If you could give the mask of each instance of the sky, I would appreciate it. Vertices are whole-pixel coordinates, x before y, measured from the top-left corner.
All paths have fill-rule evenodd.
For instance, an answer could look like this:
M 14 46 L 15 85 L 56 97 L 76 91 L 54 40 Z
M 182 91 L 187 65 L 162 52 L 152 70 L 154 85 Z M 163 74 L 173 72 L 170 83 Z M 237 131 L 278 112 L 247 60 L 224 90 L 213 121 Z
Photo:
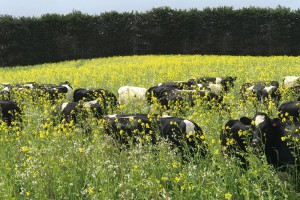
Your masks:
M 87 14 L 94 15 L 98 15 L 104 12 L 114 11 L 123 12 L 129 12 L 134 11 L 145 12 L 157 7 L 167 6 L 173 9 L 187 9 L 196 8 L 200 10 L 207 7 L 231 6 L 236 9 L 253 6 L 267 8 L 275 8 L 279 5 L 294 10 L 300 9 L 300 0 L 0 0 L 0 15 L 11 15 L 17 17 L 25 16 L 26 17 L 38 17 L 44 14 L 50 13 L 67 14 L 75 10 Z

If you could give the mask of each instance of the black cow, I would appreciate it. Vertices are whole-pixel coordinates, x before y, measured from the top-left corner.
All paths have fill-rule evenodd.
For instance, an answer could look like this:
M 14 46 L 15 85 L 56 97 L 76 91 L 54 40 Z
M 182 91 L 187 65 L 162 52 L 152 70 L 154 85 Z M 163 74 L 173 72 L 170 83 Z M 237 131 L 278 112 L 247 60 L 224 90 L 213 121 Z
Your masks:
M 284 123 L 278 118 L 270 119 L 267 114 L 263 113 L 257 113 L 253 118 L 254 123 L 252 126 L 253 131 L 261 137 L 262 137 L 262 141 L 265 145 L 265 153 L 268 163 L 270 164 L 279 170 L 282 171 L 286 170 L 287 165 L 297 165 L 298 170 L 300 169 L 299 164 L 300 154 L 298 149 L 299 145 L 299 136 L 300 124 L 299 122 L 291 123 Z
M 171 142 L 172 145 L 177 147 L 182 153 L 184 150 L 184 146 L 187 145 L 190 153 L 193 155 L 198 149 L 200 146 L 201 155 L 205 156 L 206 152 L 206 148 L 204 146 L 202 137 L 203 133 L 200 127 L 195 123 L 189 120 L 180 118 L 167 116 L 159 117 L 157 115 L 137 114 L 124 114 L 120 115 L 109 115 L 104 117 L 104 126 L 107 134 L 112 135 L 116 140 L 122 144 L 128 144 L 131 139 L 133 143 L 137 143 L 140 139 L 149 141 L 153 144 L 156 144 L 158 139 L 157 131 L 161 137 Z
M 74 102 L 85 101 L 92 101 L 97 99 L 101 101 L 105 108 L 110 107 L 115 107 L 117 104 L 117 97 L 111 92 L 107 90 L 103 89 L 86 89 L 80 88 L 75 90 L 73 96 Z
M 292 119 L 292 121 L 296 122 L 300 120 L 299 116 L 300 112 L 299 113 L 300 107 L 300 101 L 289 101 L 291 102 L 287 102 L 280 105 L 278 109 L 279 113 L 278 114 L 279 118 L 284 119 L 282 118 L 288 119 L 286 120 Z
M 4 121 L 10 126 L 15 119 L 19 117 L 20 117 L 21 111 L 21 110 L 18 105 L 18 104 L 12 101 L 8 100 L 0 100 L 0 104 L 1 116 L 2 120 Z
M 268 98 L 271 98 L 273 102 L 277 105 L 275 106 L 278 107 L 278 104 L 281 97 L 281 95 L 278 89 L 279 87 L 279 83 L 276 81 L 267 81 L 263 82 L 258 82 L 248 83 L 244 83 L 241 87 L 240 93 L 244 100 L 246 100 L 249 96 L 256 97 L 256 99 L 262 103 L 265 103 Z
M 61 107 L 61 109 L 62 119 L 63 119 L 68 123 L 70 123 L 72 119 L 74 123 L 77 123 L 78 114 L 79 116 L 80 114 L 83 119 L 87 117 L 88 117 L 88 113 L 90 112 L 94 115 L 92 116 L 95 117 L 98 119 L 100 119 L 104 114 L 103 108 L 100 104 L 98 100 L 93 100 L 95 101 L 83 102 L 73 102 L 63 103 Z
M 251 134 L 250 126 L 245 124 L 250 124 L 251 120 L 247 118 L 243 117 L 239 120 L 230 120 L 223 126 L 222 131 L 220 135 L 221 144 L 223 147 L 223 152 L 229 154 L 229 155 L 233 155 L 240 159 L 241 163 L 241 165 L 245 170 L 248 166 L 248 164 L 243 154 L 247 153 L 247 146 L 250 145 L 257 143 L 258 138 L 254 136 L 256 135 Z
M 188 79 L 190 80 L 188 82 L 199 84 L 208 83 L 217 84 L 221 84 L 225 92 L 228 92 L 230 88 L 234 87 L 234 82 L 236 81 L 237 77 L 234 77 L 229 76 L 225 77 L 204 77 Z

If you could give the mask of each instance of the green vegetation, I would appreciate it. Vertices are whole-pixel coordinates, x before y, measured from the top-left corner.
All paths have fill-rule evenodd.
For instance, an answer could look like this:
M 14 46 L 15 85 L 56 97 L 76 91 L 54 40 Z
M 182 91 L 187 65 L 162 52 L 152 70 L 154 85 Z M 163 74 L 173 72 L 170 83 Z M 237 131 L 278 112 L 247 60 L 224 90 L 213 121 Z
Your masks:
M 74 88 L 105 88 L 116 94 L 119 87 L 126 85 L 138 86 L 147 88 L 163 81 L 186 80 L 193 77 L 208 76 L 237 76 L 236 85 L 224 98 L 230 112 L 214 108 L 208 110 L 202 103 L 192 108 L 188 107 L 182 111 L 176 110 L 169 111 L 170 115 L 186 118 L 194 121 L 203 129 L 208 147 L 208 158 L 204 159 L 197 155 L 188 162 L 182 161 L 181 156 L 176 153 L 176 149 L 171 149 L 168 143 L 161 141 L 155 146 L 147 144 L 132 145 L 126 150 L 120 152 L 115 142 L 105 134 L 101 120 L 91 118 L 83 119 L 77 125 L 59 123 L 59 114 L 52 115 L 56 106 L 41 98 L 33 102 L 28 94 L 19 95 L 16 100 L 24 112 L 21 123 L 16 126 L 8 127 L 0 121 L 0 199 L 179 199 L 299 199 L 299 177 L 292 169 L 287 173 L 277 173 L 275 169 L 268 165 L 264 156 L 251 150 L 246 156 L 250 164 L 249 170 L 245 171 L 239 167 L 239 160 L 222 154 L 219 136 L 223 124 L 230 118 L 237 119 L 242 116 L 252 116 L 257 111 L 264 111 L 274 118 L 277 114 L 275 106 L 271 103 L 265 106 L 250 101 L 246 103 L 242 101 L 239 92 L 241 84 L 245 82 L 263 80 L 276 80 L 281 83 L 285 75 L 300 75 L 300 57 L 246 57 L 224 56 L 144 56 L 118 57 L 88 60 L 81 60 L 35 66 L 6 68 L 0 69 L 0 82 L 19 83 L 29 81 L 40 83 L 59 83 L 68 80 Z M 115 113 L 141 113 L 158 112 L 142 102 L 141 104 L 131 104 L 119 106 Z M 295 98 L 292 94 L 284 93 L 283 102 Z M 66 100 L 62 99 L 57 105 Z

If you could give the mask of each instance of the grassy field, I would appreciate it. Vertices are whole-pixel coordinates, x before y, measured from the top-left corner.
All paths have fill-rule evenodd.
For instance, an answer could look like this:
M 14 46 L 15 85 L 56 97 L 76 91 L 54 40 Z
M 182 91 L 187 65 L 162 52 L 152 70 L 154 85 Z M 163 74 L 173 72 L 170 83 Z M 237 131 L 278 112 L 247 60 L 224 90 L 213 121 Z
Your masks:
M 169 111 L 170 115 L 186 118 L 194 121 L 203 129 L 208 147 L 209 158 L 204 159 L 197 155 L 188 162 L 183 162 L 180 155 L 176 154 L 176 149 L 171 149 L 168 143 L 160 142 L 157 146 L 147 145 L 135 145 L 126 150 L 120 152 L 114 141 L 105 134 L 101 121 L 93 118 L 84 119 L 77 125 L 56 124 L 58 116 L 52 113 L 54 106 L 45 100 L 32 101 L 29 96 L 23 95 L 16 98 L 24 113 L 23 120 L 20 126 L 7 127 L 4 123 L 0 123 L 0 199 L 215 199 L 299 199 L 300 185 L 298 176 L 292 169 L 288 174 L 278 173 L 270 166 L 266 162 L 264 155 L 250 152 L 246 155 L 251 167 L 246 171 L 240 169 L 237 159 L 221 154 L 221 147 L 219 137 L 222 126 L 228 119 L 237 119 L 243 116 L 252 117 L 255 112 L 260 111 L 267 112 L 272 118 L 277 116 L 275 105 L 271 103 L 267 106 L 259 105 L 253 102 L 244 103 L 239 94 L 239 90 L 242 83 L 251 81 L 270 80 L 277 80 L 281 84 L 284 76 L 291 75 L 300 76 L 300 57 L 287 57 L 281 56 L 275 57 L 195 56 L 170 55 L 172 56 L 143 56 L 117 57 L 87 60 L 80 60 L 32 66 L 8 68 L 0 68 L 0 83 L 18 83 L 32 81 L 39 83 L 57 83 L 69 81 L 74 89 L 79 88 L 102 88 L 110 90 L 117 95 L 118 88 L 125 85 L 144 87 L 148 88 L 164 81 L 187 80 L 194 77 L 209 76 L 234 76 L 238 77 L 234 88 L 224 98 L 224 102 L 228 105 L 230 112 L 216 108 L 208 109 L 199 103 L 194 108 L 185 108 L 181 111 L 175 110 Z M 120 106 L 110 113 L 158 113 L 159 109 L 151 108 L 144 102 Z M 296 97 L 284 92 L 282 102 L 291 100 Z M 86 132 L 87 125 L 91 131 Z M 66 101 L 62 99 L 58 104 Z

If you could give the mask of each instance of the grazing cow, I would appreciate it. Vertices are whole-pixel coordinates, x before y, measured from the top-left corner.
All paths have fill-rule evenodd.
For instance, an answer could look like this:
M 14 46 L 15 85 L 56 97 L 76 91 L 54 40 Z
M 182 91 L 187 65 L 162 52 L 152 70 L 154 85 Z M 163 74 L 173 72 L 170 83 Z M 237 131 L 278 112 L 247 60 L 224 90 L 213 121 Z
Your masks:
M 5 83 L 1 85 L 4 87 L 6 87 L 10 89 L 15 88 L 19 90 L 29 89 L 33 89 L 38 87 L 38 84 L 35 82 L 26 82 L 24 83 L 19 83 L 15 84 Z
M 166 85 L 162 85 L 164 84 L 152 87 L 147 90 L 146 95 L 147 101 L 151 104 L 155 102 L 159 102 L 162 106 L 168 109 L 169 109 L 171 104 L 181 104 L 184 102 L 190 103 L 191 107 L 195 105 L 195 99 L 203 99 L 209 101 L 214 101 L 218 103 L 222 103 L 223 97 L 216 94 L 210 91 L 204 90 L 191 89 L 186 90 L 182 90 L 176 89 L 179 87 L 175 84 Z M 198 88 L 200 87 L 196 85 Z
M 107 90 L 103 89 L 84 89 L 80 88 L 75 90 L 73 95 L 74 101 L 74 102 L 85 101 L 92 101 L 97 99 L 101 102 L 105 109 L 106 108 L 111 107 L 115 107 L 117 104 L 117 97 L 111 92 Z
M 287 102 L 280 105 L 278 109 L 279 113 L 278 114 L 279 118 L 283 119 L 284 118 L 288 119 L 286 120 L 292 119 L 292 121 L 296 122 L 300 120 L 299 116 L 300 112 L 299 113 L 300 107 L 300 101 L 289 101 L 291 102 Z
M 69 82 L 67 80 L 66 82 L 59 84 L 61 85 L 49 84 L 43 84 L 39 85 L 38 90 L 40 92 L 43 94 L 48 94 L 51 100 L 55 100 L 58 99 L 61 94 L 65 94 L 66 96 L 66 100 L 71 101 L 72 99 L 72 94 L 73 90 Z
M 139 87 L 127 86 L 123 86 L 118 89 L 119 99 L 119 105 L 128 103 L 132 101 L 144 101 L 146 97 L 146 93 L 147 89 L 145 88 Z
M 288 88 L 292 88 L 296 86 L 300 86 L 300 77 L 298 76 L 285 76 L 283 79 L 283 86 Z
M 146 98 L 149 104 L 155 103 L 154 102 L 158 99 L 160 99 L 166 96 L 169 96 L 176 88 L 177 90 L 177 86 L 169 87 L 170 86 L 166 86 L 160 85 L 162 86 L 158 86 L 150 87 L 146 92 Z
M 261 102 L 261 103 L 265 103 L 268 98 L 271 98 L 275 103 L 277 107 L 279 102 L 281 95 L 278 89 L 279 87 L 279 83 L 276 81 L 265 81 L 267 82 L 262 82 L 244 83 L 242 86 L 240 92 L 244 100 L 250 96 L 255 96 L 257 100 Z
M 3 86 L 2 84 L 0 91 L 0 100 L 9 100 L 10 98 L 10 91 L 8 86 Z
M 21 114 L 21 110 L 17 104 L 17 103 L 14 102 L 9 100 L 0 100 L 0 104 L 1 116 L 2 120 L 5 121 L 9 127 L 16 118 L 16 117 L 20 117 L 19 116 L 17 116 Z
M 197 84 L 208 83 L 217 84 L 221 84 L 224 91 L 227 92 L 228 92 L 230 88 L 234 87 L 234 82 L 236 81 L 237 77 L 234 77 L 228 76 L 226 77 L 207 77 L 193 78 L 188 81 L 189 82 L 195 83 Z
M 251 120 L 247 118 L 242 117 L 240 120 L 229 120 L 223 127 L 220 136 L 221 143 L 223 147 L 224 153 L 229 153 L 227 154 L 233 155 L 240 159 L 241 163 L 241 166 L 245 169 L 247 168 L 248 164 L 243 154 L 247 152 L 247 146 L 253 144 L 257 143 L 257 137 L 254 138 L 255 135 L 251 134 L 250 127 L 250 126 L 245 124 L 251 124 Z
M 87 117 L 88 115 L 88 111 L 92 112 L 94 117 L 98 118 L 98 119 L 102 117 L 104 113 L 102 108 L 98 100 L 93 100 L 95 101 L 83 102 L 73 102 L 63 103 L 61 109 L 62 119 L 69 123 L 72 119 L 74 123 L 77 123 L 77 116 L 81 114 L 83 118 Z
M 253 118 L 254 123 L 252 126 L 253 131 L 257 134 L 260 134 L 259 137 L 263 137 L 262 141 L 265 145 L 265 153 L 267 160 L 267 162 L 279 170 L 282 171 L 286 170 L 287 165 L 297 165 L 299 171 L 299 163 L 300 155 L 298 151 L 299 143 L 299 137 L 300 123 L 296 122 L 292 124 L 288 123 L 284 123 L 278 118 L 270 119 L 267 114 L 263 113 L 257 113 Z
M 24 82 L 26 83 L 21 83 L 15 84 L 5 83 L 1 84 L 1 88 L 2 88 L 0 91 L 0 95 L 1 99 L 6 100 L 10 100 L 11 98 L 11 93 L 12 91 L 16 91 L 31 90 L 31 91 L 37 88 L 38 86 L 39 85 L 35 82 Z
M 107 134 L 112 135 L 116 140 L 122 144 L 127 144 L 131 139 L 134 144 L 144 139 L 152 143 L 152 144 L 156 144 L 157 140 L 158 140 L 156 132 L 158 131 L 160 136 L 168 141 L 170 141 L 172 145 L 177 147 L 182 153 L 184 150 L 184 146 L 187 145 L 190 153 L 193 155 L 199 146 L 202 157 L 206 155 L 206 149 L 204 146 L 202 136 L 203 138 L 203 133 L 200 127 L 195 123 L 189 120 L 175 117 L 165 116 L 159 118 L 157 115 L 137 114 L 122 114 L 120 115 L 108 115 L 104 117 L 104 126 Z
M 197 84 L 193 82 L 187 81 L 189 82 L 179 81 L 174 81 L 170 82 L 166 82 L 160 83 L 156 86 L 161 86 L 168 87 L 181 90 L 195 89 L 197 88 Z
M 193 90 L 175 90 L 173 91 L 167 95 L 162 97 L 163 98 L 158 99 L 158 102 L 164 107 L 168 109 L 170 109 L 171 105 L 182 105 L 186 102 L 187 103 L 191 106 L 195 106 L 195 101 L 200 99 L 206 101 L 210 103 L 221 104 L 223 100 L 223 97 L 221 96 L 216 95 L 216 94 L 209 91 L 205 91 L 199 90 L 201 91 Z

